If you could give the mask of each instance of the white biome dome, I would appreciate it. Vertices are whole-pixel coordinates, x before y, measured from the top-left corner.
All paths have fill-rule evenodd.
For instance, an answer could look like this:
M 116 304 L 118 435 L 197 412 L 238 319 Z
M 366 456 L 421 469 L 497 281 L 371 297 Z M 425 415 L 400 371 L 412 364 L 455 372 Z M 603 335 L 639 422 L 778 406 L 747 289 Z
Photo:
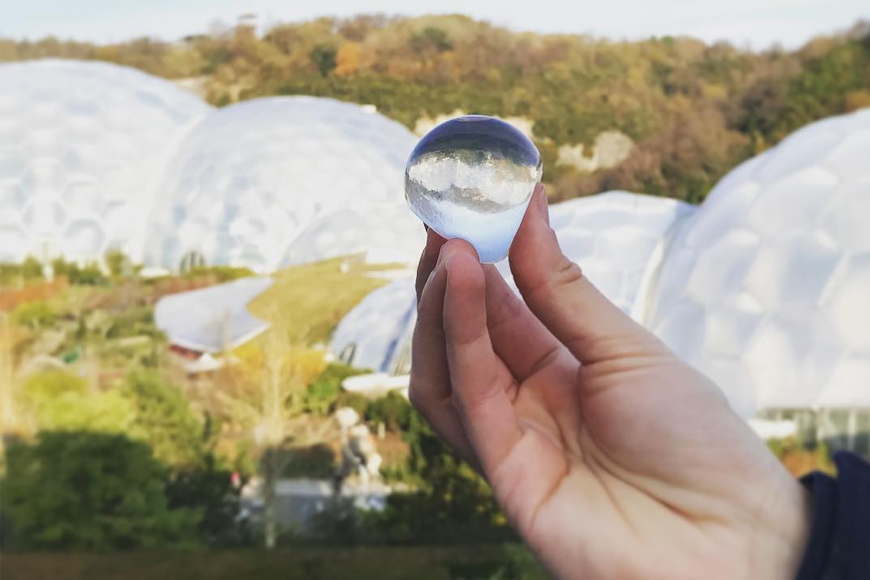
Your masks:
M 106 63 L 56 60 L 42 60 L 0 64 L 0 261 L 19 261 L 30 254 L 42 260 L 60 256 L 79 261 L 99 260 L 108 248 L 120 248 L 137 258 L 151 199 L 154 171 L 187 128 L 212 109 L 196 97 L 167 82 L 135 70 Z
M 361 106 L 323 98 L 305 97 L 274 97 L 244 102 L 219 110 L 191 131 L 168 167 L 151 220 L 146 258 L 150 265 L 177 269 L 185 256 L 197 254 L 209 265 L 225 264 L 249 267 L 258 271 L 274 271 L 282 262 L 295 263 L 332 257 L 347 250 L 365 251 L 373 248 L 356 242 L 305 241 L 298 238 L 303 233 L 317 232 L 317 221 L 336 212 L 367 217 L 380 206 L 403 207 L 403 167 L 416 139 L 405 127 Z M 289 249 L 297 241 L 311 249 L 311 254 Z M 414 221 L 407 209 L 395 219 Z M 401 236 L 396 234 L 394 245 L 401 245 Z M 339 228 L 345 227 L 347 220 L 340 220 Z M 400 230 L 399 223 L 387 224 Z
M 341 362 L 359 368 L 385 373 L 404 374 L 408 372 L 411 334 L 416 320 L 416 296 L 413 279 L 402 278 L 371 292 L 341 320 L 333 334 L 330 349 Z
M 343 209 L 313 220 L 311 224 L 297 235 L 284 254 L 281 265 L 288 266 L 340 256 L 365 254 L 367 263 L 413 264 L 418 260 L 425 242 L 425 233 L 420 222 L 413 216 L 405 205 L 396 203 L 374 202 L 355 209 Z
M 870 109 L 814 123 L 800 130 L 769 151 L 741 165 L 722 180 L 669 247 L 652 293 L 644 322 L 684 359 L 711 377 L 724 389 L 735 409 L 744 414 L 767 409 L 805 409 L 823 407 L 870 407 L 870 226 Z

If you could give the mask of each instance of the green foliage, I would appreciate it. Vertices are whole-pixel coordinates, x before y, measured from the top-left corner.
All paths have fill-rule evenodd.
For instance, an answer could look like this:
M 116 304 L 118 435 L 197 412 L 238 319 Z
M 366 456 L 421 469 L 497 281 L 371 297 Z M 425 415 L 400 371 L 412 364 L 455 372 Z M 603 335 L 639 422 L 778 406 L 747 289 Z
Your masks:
M 156 458 L 165 464 L 174 467 L 192 468 L 200 465 L 211 443 L 212 431 L 217 431 L 214 426 L 203 424 L 191 410 L 187 399 L 180 389 L 163 381 L 159 375 L 150 371 L 138 370 L 129 374 L 123 388 L 124 395 L 130 402 L 134 410 L 134 416 L 129 432 L 135 437 L 144 441 L 150 445 Z
M 44 328 L 48 328 L 54 325 L 57 319 L 57 314 L 49 304 L 40 300 L 25 302 L 16 307 L 10 316 L 13 323 L 30 328 L 32 330 L 38 330 Z
M 133 421 L 134 409 L 128 400 L 116 391 L 100 391 L 92 392 L 85 380 L 62 370 L 50 370 L 30 375 L 23 385 L 22 395 L 39 428 L 46 430 L 77 430 L 112 433 L 118 433 L 126 431 Z
M 184 276 L 191 278 L 208 277 L 213 277 L 217 283 L 227 282 L 246 277 L 254 276 L 256 274 L 247 267 L 218 265 L 214 266 L 206 266 L 205 265 L 192 267 L 184 272 Z
M 93 286 L 105 286 L 110 282 L 96 262 L 90 262 L 82 266 L 74 262 L 69 262 L 60 257 L 52 261 L 52 268 L 55 276 L 65 276 L 72 285 Z
M 36 258 L 28 255 L 21 265 L 21 275 L 26 279 L 42 278 L 43 268 L 41 262 Z
M 417 489 L 413 492 L 389 495 L 385 511 L 362 514 L 368 534 L 379 541 L 394 543 L 411 543 L 500 542 L 514 538 L 486 482 L 466 464 L 459 459 L 408 404 L 403 409 L 394 398 L 384 397 L 379 405 L 372 403 L 370 415 L 396 421 L 401 429 L 403 438 L 412 450 L 405 471 Z
M 310 53 L 310 58 L 315 65 L 321 76 L 325 77 L 336 68 L 336 59 L 337 51 L 334 47 L 326 45 L 318 45 L 313 48 Z
M 119 276 L 132 274 L 133 270 L 133 264 L 127 255 L 120 249 L 110 249 L 105 253 L 104 258 L 107 268 L 112 276 Z
M 340 363 L 329 363 L 316 379 L 307 387 L 303 403 L 306 411 L 324 416 L 335 403 L 341 390 L 341 383 L 345 378 L 368 372 Z
M 395 432 L 399 432 L 403 427 L 408 428 L 411 424 L 411 415 L 415 412 L 410 404 L 402 395 L 395 391 L 390 391 L 385 395 L 369 402 L 364 411 L 363 415 L 365 420 L 373 423 L 383 423 L 387 430 Z
M 358 393 L 342 391 L 335 400 L 335 408 L 345 407 L 349 407 L 355 410 L 360 417 L 364 416 L 367 409 L 370 403 L 370 399 Z
M 25 282 L 43 278 L 42 265 L 34 256 L 28 256 L 22 263 L 10 263 L 4 262 L 0 263 L 0 285 L 12 285 L 21 282 Z
M 286 461 L 283 461 L 282 477 L 291 478 L 311 478 L 330 479 L 335 475 L 336 469 L 335 455 L 332 449 L 327 444 L 321 443 L 303 447 L 296 447 L 286 450 Z
M 7 448 L 5 477 L 2 482 L 2 507 L 14 524 L 14 546 L 23 549 L 117 550 L 140 548 L 189 546 L 195 543 L 195 532 L 200 516 L 193 510 L 185 508 L 170 509 L 164 492 L 165 470 L 152 456 L 147 445 L 122 436 L 75 431 L 41 432 L 34 444 L 16 443 Z
M 209 453 L 203 459 L 198 466 L 182 470 L 171 475 L 166 487 L 167 506 L 171 509 L 194 510 L 201 515 L 197 527 L 197 536 L 202 543 L 215 547 L 250 545 L 251 541 L 250 531 L 237 520 L 240 506 L 239 490 L 232 485 L 231 472 L 221 465 L 215 456 Z
M 149 306 L 131 306 L 120 311 L 112 313 L 110 324 L 104 338 L 111 339 L 139 336 L 148 336 L 154 338 L 159 338 L 163 336 L 161 331 L 157 328 L 154 322 L 153 307 Z

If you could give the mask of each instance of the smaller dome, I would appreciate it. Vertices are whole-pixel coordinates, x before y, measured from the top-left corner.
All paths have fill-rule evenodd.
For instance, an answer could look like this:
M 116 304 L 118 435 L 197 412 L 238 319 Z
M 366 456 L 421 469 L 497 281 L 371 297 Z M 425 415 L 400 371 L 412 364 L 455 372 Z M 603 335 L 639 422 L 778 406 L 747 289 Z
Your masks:
M 315 97 L 277 97 L 251 100 L 226 107 L 209 116 L 186 137 L 167 170 L 149 227 L 150 248 L 145 257 L 150 265 L 176 269 L 184 256 L 194 252 L 202 256 L 207 264 L 246 266 L 259 271 L 272 271 L 283 263 L 298 263 L 333 256 L 335 251 L 368 249 L 362 236 L 351 233 L 349 241 L 341 230 L 356 221 L 355 216 L 373 220 L 372 213 L 390 211 L 403 206 L 403 167 L 416 139 L 404 126 L 358 105 Z M 329 228 L 319 221 L 339 211 L 344 217 L 334 217 L 336 243 L 329 242 Z M 321 241 L 302 240 L 303 232 Z M 414 218 L 406 209 L 408 223 Z
M 345 316 L 335 330 L 329 350 L 336 355 L 340 361 L 357 368 L 386 373 L 405 374 L 410 367 L 410 339 L 416 319 L 416 295 L 413 279 L 402 278 L 372 292 Z

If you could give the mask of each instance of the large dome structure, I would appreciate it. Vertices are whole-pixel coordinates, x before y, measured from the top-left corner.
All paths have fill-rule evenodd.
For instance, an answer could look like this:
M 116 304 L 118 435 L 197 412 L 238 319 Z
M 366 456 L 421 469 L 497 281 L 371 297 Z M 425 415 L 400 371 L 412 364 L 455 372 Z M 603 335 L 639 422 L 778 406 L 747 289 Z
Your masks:
M 715 380 L 728 394 L 733 406 L 747 414 L 756 410 L 818 408 L 870 408 L 870 227 L 870 108 L 855 113 L 823 120 L 799 130 L 771 150 L 744 163 L 723 179 L 671 244 L 650 295 L 644 322 L 682 357 Z
M 207 263 L 249 266 L 258 272 L 358 251 L 374 253 L 409 246 L 422 248 L 422 228 L 410 229 L 414 217 L 402 207 L 402 170 L 416 139 L 405 127 L 367 108 L 330 99 L 307 97 L 274 97 L 243 102 L 215 112 L 188 134 L 166 171 L 150 222 L 146 258 L 150 265 L 176 269 L 185 256 L 197 255 Z M 334 232 L 318 223 L 323 219 L 335 221 Z M 374 238 L 370 228 L 376 226 L 380 231 Z
M 165 81 L 126 67 L 96 62 L 41 60 L 0 65 L 0 188 L 0 261 L 20 261 L 29 254 L 45 260 L 58 256 L 80 261 L 99 260 L 107 249 L 116 247 L 138 257 L 146 215 L 150 209 L 155 169 L 187 129 L 212 110 L 203 101 Z

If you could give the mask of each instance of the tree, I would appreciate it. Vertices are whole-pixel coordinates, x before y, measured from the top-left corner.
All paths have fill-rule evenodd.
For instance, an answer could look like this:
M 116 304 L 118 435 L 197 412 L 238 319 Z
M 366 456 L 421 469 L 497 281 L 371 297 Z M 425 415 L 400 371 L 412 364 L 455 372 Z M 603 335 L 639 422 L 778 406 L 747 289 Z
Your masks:
M 289 341 L 285 334 L 273 329 L 245 352 L 240 364 L 230 372 L 230 387 L 222 393 L 223 402 L 233 420 L 249 429 L 258 455 L 264 495 L 264 537 L 266 548 L 275 548 L 277 533 L 275 505 L 275 485 L 290 456 L 287 449 L 288 445 L 302 446 L 321 441 L 328 422 L 317 428 L 304 412 L 306 387 L 322 372 L 325 366 L 322 353 Z
M 134 409 L 128 400 L 120 393 L 114 390 L 106 391 L 93 391 L 86 380 L 62 370 L 50 370 L 30 375 L 24 383 L 21 393 L 26 408 L 35 421 L 37 428 L 48 430 L 63 430 L 114 433 L 123 433 L 129 428 L 134 419 Z
M 185 508 L 169 509 L 164 491 L 166 471 L 154 458 L 146 444 L 133 441 L 122 435 L 72 431 L 41 432 L 34 444 L 14 443 L 6 450 L 6 474 L 2 482 L 2 509 L 11 518 L 14 528 L 13 544 L 22 549 L 54 549 L 111 550 L 160 547 L 178 547 L 196 544 L 196 527 L 200 517 L 195 510 Z
M 200 466 L 204 460 L 210 447 L 213 433 L 191 410 L 187 399 L 179 388 L 164 382 L 155 371 L 136 370 L 129 374 L 122 389 L 124 396 L 131 402 L 134 412 L 130 433 L 136 438 L 149 444 L 156 458 L 163 463 L 174 468 L 190 469 Z
M 336 67 L 336 60 L 337 52 L 334 47 L 326 45 L 318 45 L 313 48 L 310 53 L 310 57 L 322 77 L 328 76 Z

